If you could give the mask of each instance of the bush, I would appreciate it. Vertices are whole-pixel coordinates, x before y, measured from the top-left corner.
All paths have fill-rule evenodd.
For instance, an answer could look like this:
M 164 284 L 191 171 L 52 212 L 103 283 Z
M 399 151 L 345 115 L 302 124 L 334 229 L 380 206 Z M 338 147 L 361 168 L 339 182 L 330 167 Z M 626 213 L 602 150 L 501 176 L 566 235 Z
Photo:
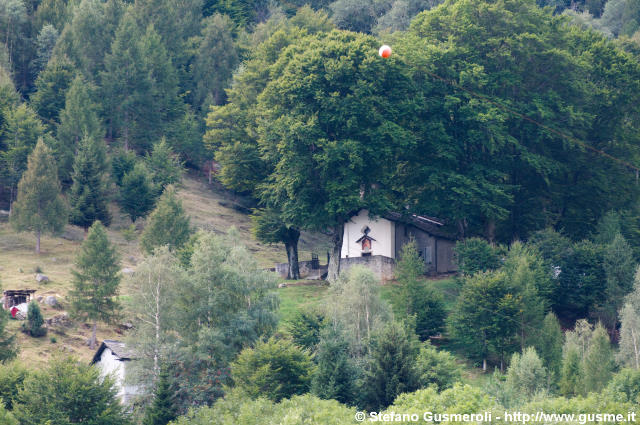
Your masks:
M 545 391 L 547 388 L 547 371 L 538 355 L 533 347 L 529 347 L 521 354 L 515 352 L 512 356 L 511 363 L 506 375 L 506 386 L 512 390 L 514 394 L 522 400 L 526 400 L 538 393 Z
M 310 355 L 296 346 L 289 340 L 277 340 L 273 337 L 265 342 L 259 342 L 256 347 L 243 350 L 238 356 L 235 362 L 231 364 L 232 378 L 236 386 L 251 397 L 266 397 L 273 401 L 278 402 L 285 398 L 308 392 L 310 386 L 313 370 L 313 365 Z

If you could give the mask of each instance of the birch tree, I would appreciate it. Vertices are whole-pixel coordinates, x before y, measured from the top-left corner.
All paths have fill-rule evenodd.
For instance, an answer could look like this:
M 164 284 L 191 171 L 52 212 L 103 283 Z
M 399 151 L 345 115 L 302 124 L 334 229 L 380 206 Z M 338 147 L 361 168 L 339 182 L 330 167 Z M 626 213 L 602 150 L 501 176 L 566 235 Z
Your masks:
M 634 289 L 625 299 L 625 303 L 620 312 L 620 319 L 621 323 L 618 361 L 623 364 L 632 367 L 636 369 L 640 369 L 640 266 L 636 272 L 634 284 Z
M 156 248 L 154 255 L 146 258 L 137 268 L 134 274 L 125 282 L 133 291 L 129 308 L 133 316 L 134 330 L 130 335 L 127 344 L 136 354 L 139 359 L 135 365 L 134 380 L 146 386 L 155 383 L 159 376 L 161 366 L 169 360 L 169 354 L 176 341 L 175 310 L 174 304 L 178 288 L 184 287 L 185 273 L 180 267 L 176 258 L 172 255 L 167 246 Z
M 391 317 L 391 313 L 388 304 L 379 298 L 379 282 L 372 271 L 362 266 L 356 266 L 343 275 L 332 287 L 332 295 L 328 304 L 329 315 L 333 320 L 333 327 L 342 326 L 345 330 L 345 335 L 351 335 L 352 339 L 350 343 L 352 355 L 359 357 L 365 354 L 367 349 L 366 344 L 374 331 L 384 325 Z

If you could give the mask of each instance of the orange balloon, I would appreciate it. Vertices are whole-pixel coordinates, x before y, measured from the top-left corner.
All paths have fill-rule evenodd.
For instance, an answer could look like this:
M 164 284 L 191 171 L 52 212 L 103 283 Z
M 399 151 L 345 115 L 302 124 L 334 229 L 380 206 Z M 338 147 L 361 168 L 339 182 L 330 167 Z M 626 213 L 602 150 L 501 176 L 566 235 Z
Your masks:
M 385 59 L 390 57 L 392 51 L 389 45 L 384 45 L 380 47 L 379 51 L 379 55 L 383 58 L 385 58 Z

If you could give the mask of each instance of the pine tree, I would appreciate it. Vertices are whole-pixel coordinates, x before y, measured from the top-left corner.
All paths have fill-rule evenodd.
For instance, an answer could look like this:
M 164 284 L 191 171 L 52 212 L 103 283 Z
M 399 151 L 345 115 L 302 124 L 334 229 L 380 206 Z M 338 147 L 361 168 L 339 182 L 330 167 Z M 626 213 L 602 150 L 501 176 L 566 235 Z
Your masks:
M 31 301 L 28 306 L 27 320 L 25 328 L 33 337 L 40 337 L 46 334 L 47 330 L 43 327 L 44 321 L 41 311 L 37 302 L 35 301 Z
M 143 421 L 143 425 L 166 425 L 176 418 L 176 409 L 173 400 L 174 393 L 171 388 L 171 384 L 169 378 L 169 374 L 166 367 L 162 367 L 155 390 L 152 404 L 148 407 L 145 413 L 145 417 Z
M 121 278 L 119 274 L 119 259 L 115 248 L 108 240 L 105 227 L 97 220 L 90 228 L 88 234 L 76 259 L 76 269 L 72 271 L 74 288 L 69 295 L 72 301 L 72 309 L 74 316 L 90 321 L 92 325 L 92 334 L 89 344 L 90 348 L 94 349 L 96 341 L 96 330 L 98 321 L 109 323 L 118 316 L 119 304 L 117 299 L 119 283 Z
M 33 152 L 29 157 L 28 166 L 18 185 L 18 197 L 13 206 L 11 220 L 15 228 L 19 231 L 33 231 L 36 235 L 36 253 L 40 254 L 40 240 L 42 232 L 50 232 L 55 233 L 62 230 L 67 220 L 67 208 L 61 195 L 60 183 L 58 179 L 57 168 L 50 150 L 40 138 Z
M 56 151 L 60 169 L 60 175 L 63 182 L 69 182 L 73 170 L 74 158 L 79 150 L 81 140 L 85 137 L 96 140 L 102 140 L 104 133 L 98 114 L 98 106 L 93 102 L 92 97 L 93 88 L 81 76 L 77 76 L 73 81 L 66 95 L 65 107 L 60 113 L 60 123 L 57 128 L 57 142 Z M 103 167 L 106 162 L 105 154 L 101 152 L 101 157 L 97 160 Z
M 106 188 L 104 177 L 106 166 L 104 162 L 106 156 L 104 142 L 100 139 L 93 139 L 87 133 L 78 143 L 78 151 L 74 161 L 72 180 L 73 182 L 69 194 L 69 198 L 71 210 L 70 223 L 83 227 L 87 231 L 94 221 L 99 220 L 106 226 L 110 224 L 111 216 L 108 210 Z
M 35 82 L 35 87 L 36 91 L 30 96 L 30 104 L 38 115 L 42 118 L 49 130 L 54 131 L 59 122 L 59 117 L 60 111 L 64 109 L 66 94 L 73 80 L 73 70 L 72 66 L 69 62 L 61 60 L 51 60 L 39 74 Z
M 613 356 L 613 352 L 608 335 L 604 327 L 598 323 L 594 331 L 587 351 L 584 360 L 584 387 L 587 392 L 598 392 L 604 388 L 611 378 L 615 367 Z
M 156 207 L 149 217 L 141 238 L 141 247 L 150 255 L 156 247 L 168 245 L 170 250 L 176 250 L 181 248 L 188 240 L 191 233 L 189 218 L 186 214 L 182 206 L 182 201 L 177 198 L 175 189 L 172 187 L 168 187 L 158 201 Z
M 150 175 L 146 167 L 143 163 L 137 163 L 134 167 L 132 171 L 124 175 L 120 192 L 120 204 L 124 212 L 128 214 L 134 223 L 138 218 L 146 216 L 153 207 L 155 202 L 155 195 L 156 191 L 152 184 Z
M 7 321 L 9 320 L 9 314 L 4 309 L 0 308 L 0 363 L 4 362 L 13 358 L 16 356 L 16 348 L 14 344 L 15 335 L 8 335 L 6 328 Z M 0 285 L 0 290 L 2 289 Z

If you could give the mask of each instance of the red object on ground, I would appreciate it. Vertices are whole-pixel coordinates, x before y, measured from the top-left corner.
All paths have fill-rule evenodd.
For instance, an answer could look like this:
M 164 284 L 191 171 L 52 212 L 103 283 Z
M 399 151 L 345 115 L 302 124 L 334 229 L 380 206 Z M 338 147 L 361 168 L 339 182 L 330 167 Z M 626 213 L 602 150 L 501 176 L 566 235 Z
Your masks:
M 379 55 L 383 58 L 389 58 L 392 52 L 390 46 L 386 45 L 384 45 L 380 47 L 379 51 Z
M 15 318 L 17 313 L 20 310 L 15 306 L 11 308 L 10 312 L 12 317 Z

